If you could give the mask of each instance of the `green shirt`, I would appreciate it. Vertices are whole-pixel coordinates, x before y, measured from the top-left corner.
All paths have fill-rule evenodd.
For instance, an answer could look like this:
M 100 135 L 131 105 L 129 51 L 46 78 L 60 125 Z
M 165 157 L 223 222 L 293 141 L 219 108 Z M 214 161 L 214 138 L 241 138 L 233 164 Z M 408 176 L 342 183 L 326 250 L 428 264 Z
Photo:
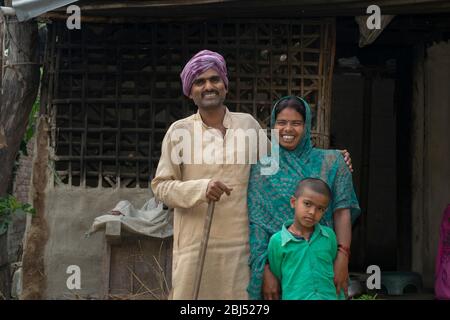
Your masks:
M 298 239 L 291 234 L 287 229 L 294 221 L 290 220 L 283 225 L 282 229 L 271 237 L 268 248 L 268 258 L 271 271 L 278 278 L 281 283 L 281 295 L 283 300 L 327 300 L 346 299 L 343 290 L 338 298 L 336 295 L 336 288 L 334 284 L 334 262 L 337 252 L 337 242 L 335 233 L 331 228 L 316 224 L 313 232 L 310 237 L 309 241 L 302 239 Z

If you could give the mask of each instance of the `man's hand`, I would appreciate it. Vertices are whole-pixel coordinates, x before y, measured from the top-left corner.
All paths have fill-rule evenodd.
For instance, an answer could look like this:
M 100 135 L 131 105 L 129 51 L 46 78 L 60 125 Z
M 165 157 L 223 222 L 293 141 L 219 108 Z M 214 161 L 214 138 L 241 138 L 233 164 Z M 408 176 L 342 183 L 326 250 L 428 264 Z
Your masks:
M 233 189 L 228 187 L 223 183 L 217 180 L 211 180 L 208 185 L 207 189 L 206 194 L 207 199 L 214 201 L 219 201 L 223 193 L 227 193 L 228 197 Z
M 339 150 L 344 158 L 344 160 L 348 167 L 351 173 L 352 171 L 353 173 L 352 163 L 351 159 L 350 154 L 346 149 L 342 150 Z
M 338 251 L 338 253 L 334 263 L 334 283 L 336 288 L 336 292 L 337 296 L 339 296 L 342 288 L 344 290 L 346 299 L 348 296 L 348 276 L 349 278 L 348 269 L 348 257 L 346 256 L 342 253 Z
M 263 285 L 262 289 L 263 293 L 263 296 L 265 300 L 279 300 L 280 298 L 280 289 L 278 280 L 272 273 L 268 264 L 266 264 L 264 268 L 263 281 Z

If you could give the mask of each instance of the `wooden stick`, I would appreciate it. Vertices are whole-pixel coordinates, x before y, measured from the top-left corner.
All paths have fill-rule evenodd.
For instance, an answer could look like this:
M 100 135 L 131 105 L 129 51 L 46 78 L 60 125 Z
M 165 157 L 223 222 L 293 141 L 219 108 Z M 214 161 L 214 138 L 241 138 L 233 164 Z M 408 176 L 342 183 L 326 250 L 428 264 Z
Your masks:
M 214 211 L 215 203 L 214 201 L 210 201 L 208 205 L 207 215 L 205 221 L 203 232 L 203 236 L 201 241 L 201 245 L 199 253 L 199 263 L 196 274 L 195 278 L 194 287 L 193 299 L 196 300 L 198 299 L 199 290 L 201 281 L 202 274 L 206 253 L 207 246 L 209 238 L 210 229 Z

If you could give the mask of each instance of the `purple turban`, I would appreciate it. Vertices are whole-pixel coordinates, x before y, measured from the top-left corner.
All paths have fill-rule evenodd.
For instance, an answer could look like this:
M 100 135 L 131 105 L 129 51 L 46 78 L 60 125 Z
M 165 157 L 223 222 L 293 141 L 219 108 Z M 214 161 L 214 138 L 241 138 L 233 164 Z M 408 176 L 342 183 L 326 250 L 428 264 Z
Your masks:
M 228 88 L 228 81 L 227 74 L 226 63 L 223 57 L 219 54 L 215 52 L 207 50 L 202 50 L 192 57 L 186 65 L 180 75 L 182 82 L 183 92 L 186 96 L 190 95 L 191 88 L 194 81 L 200 74 L 206 71 L 211 68 L 217 71 L 222 79 L 224 83 L 226 88 Z

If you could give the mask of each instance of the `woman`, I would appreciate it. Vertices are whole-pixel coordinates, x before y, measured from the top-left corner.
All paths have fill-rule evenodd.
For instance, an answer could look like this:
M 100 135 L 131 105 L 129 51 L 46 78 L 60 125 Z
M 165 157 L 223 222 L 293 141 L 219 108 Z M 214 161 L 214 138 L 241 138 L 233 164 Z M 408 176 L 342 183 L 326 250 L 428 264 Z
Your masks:
M 261 168 L 266 159 L 253 166 L 251 170 L 248 191 L 248 207 L 250 227 L 250 257 L 251 277 L 248 289 L 250 299 L 279 299 L 280 295 L 278 281 L 271 272 L 267 262 L 267 248 L 270 237 L 276 232 L 280 230 L 283 223 L 293 217 L 293 210 L 290 206 L 289 200 L 293 193 L 298 182 L 302 179 L 308 177 L 317 177 L 327 182 L 332 191 L 332 200 L 320 223 L 335 229 L 338 242 L 341 246 L 336 258 L 334 268 L 337 293 L 342 289 L 347 290 L 348 270 L 348 260 L 350 255 L 351 231 L 351 224 L 359 214 L 360 210 L 353 187 L 351 174 L 339 151 L 335 150 L 325 150 L 313 148 L 311 144 L 311 109 L 304 99 L 293 96 L 286 96 L 277 101 L 273 109 L 271 119 L 272 128 L 280 130 L 277 138 L 280 145 L 274 143 L 272 148 L 279 148 L 279 171 L 273 175 L 261 175 Z

